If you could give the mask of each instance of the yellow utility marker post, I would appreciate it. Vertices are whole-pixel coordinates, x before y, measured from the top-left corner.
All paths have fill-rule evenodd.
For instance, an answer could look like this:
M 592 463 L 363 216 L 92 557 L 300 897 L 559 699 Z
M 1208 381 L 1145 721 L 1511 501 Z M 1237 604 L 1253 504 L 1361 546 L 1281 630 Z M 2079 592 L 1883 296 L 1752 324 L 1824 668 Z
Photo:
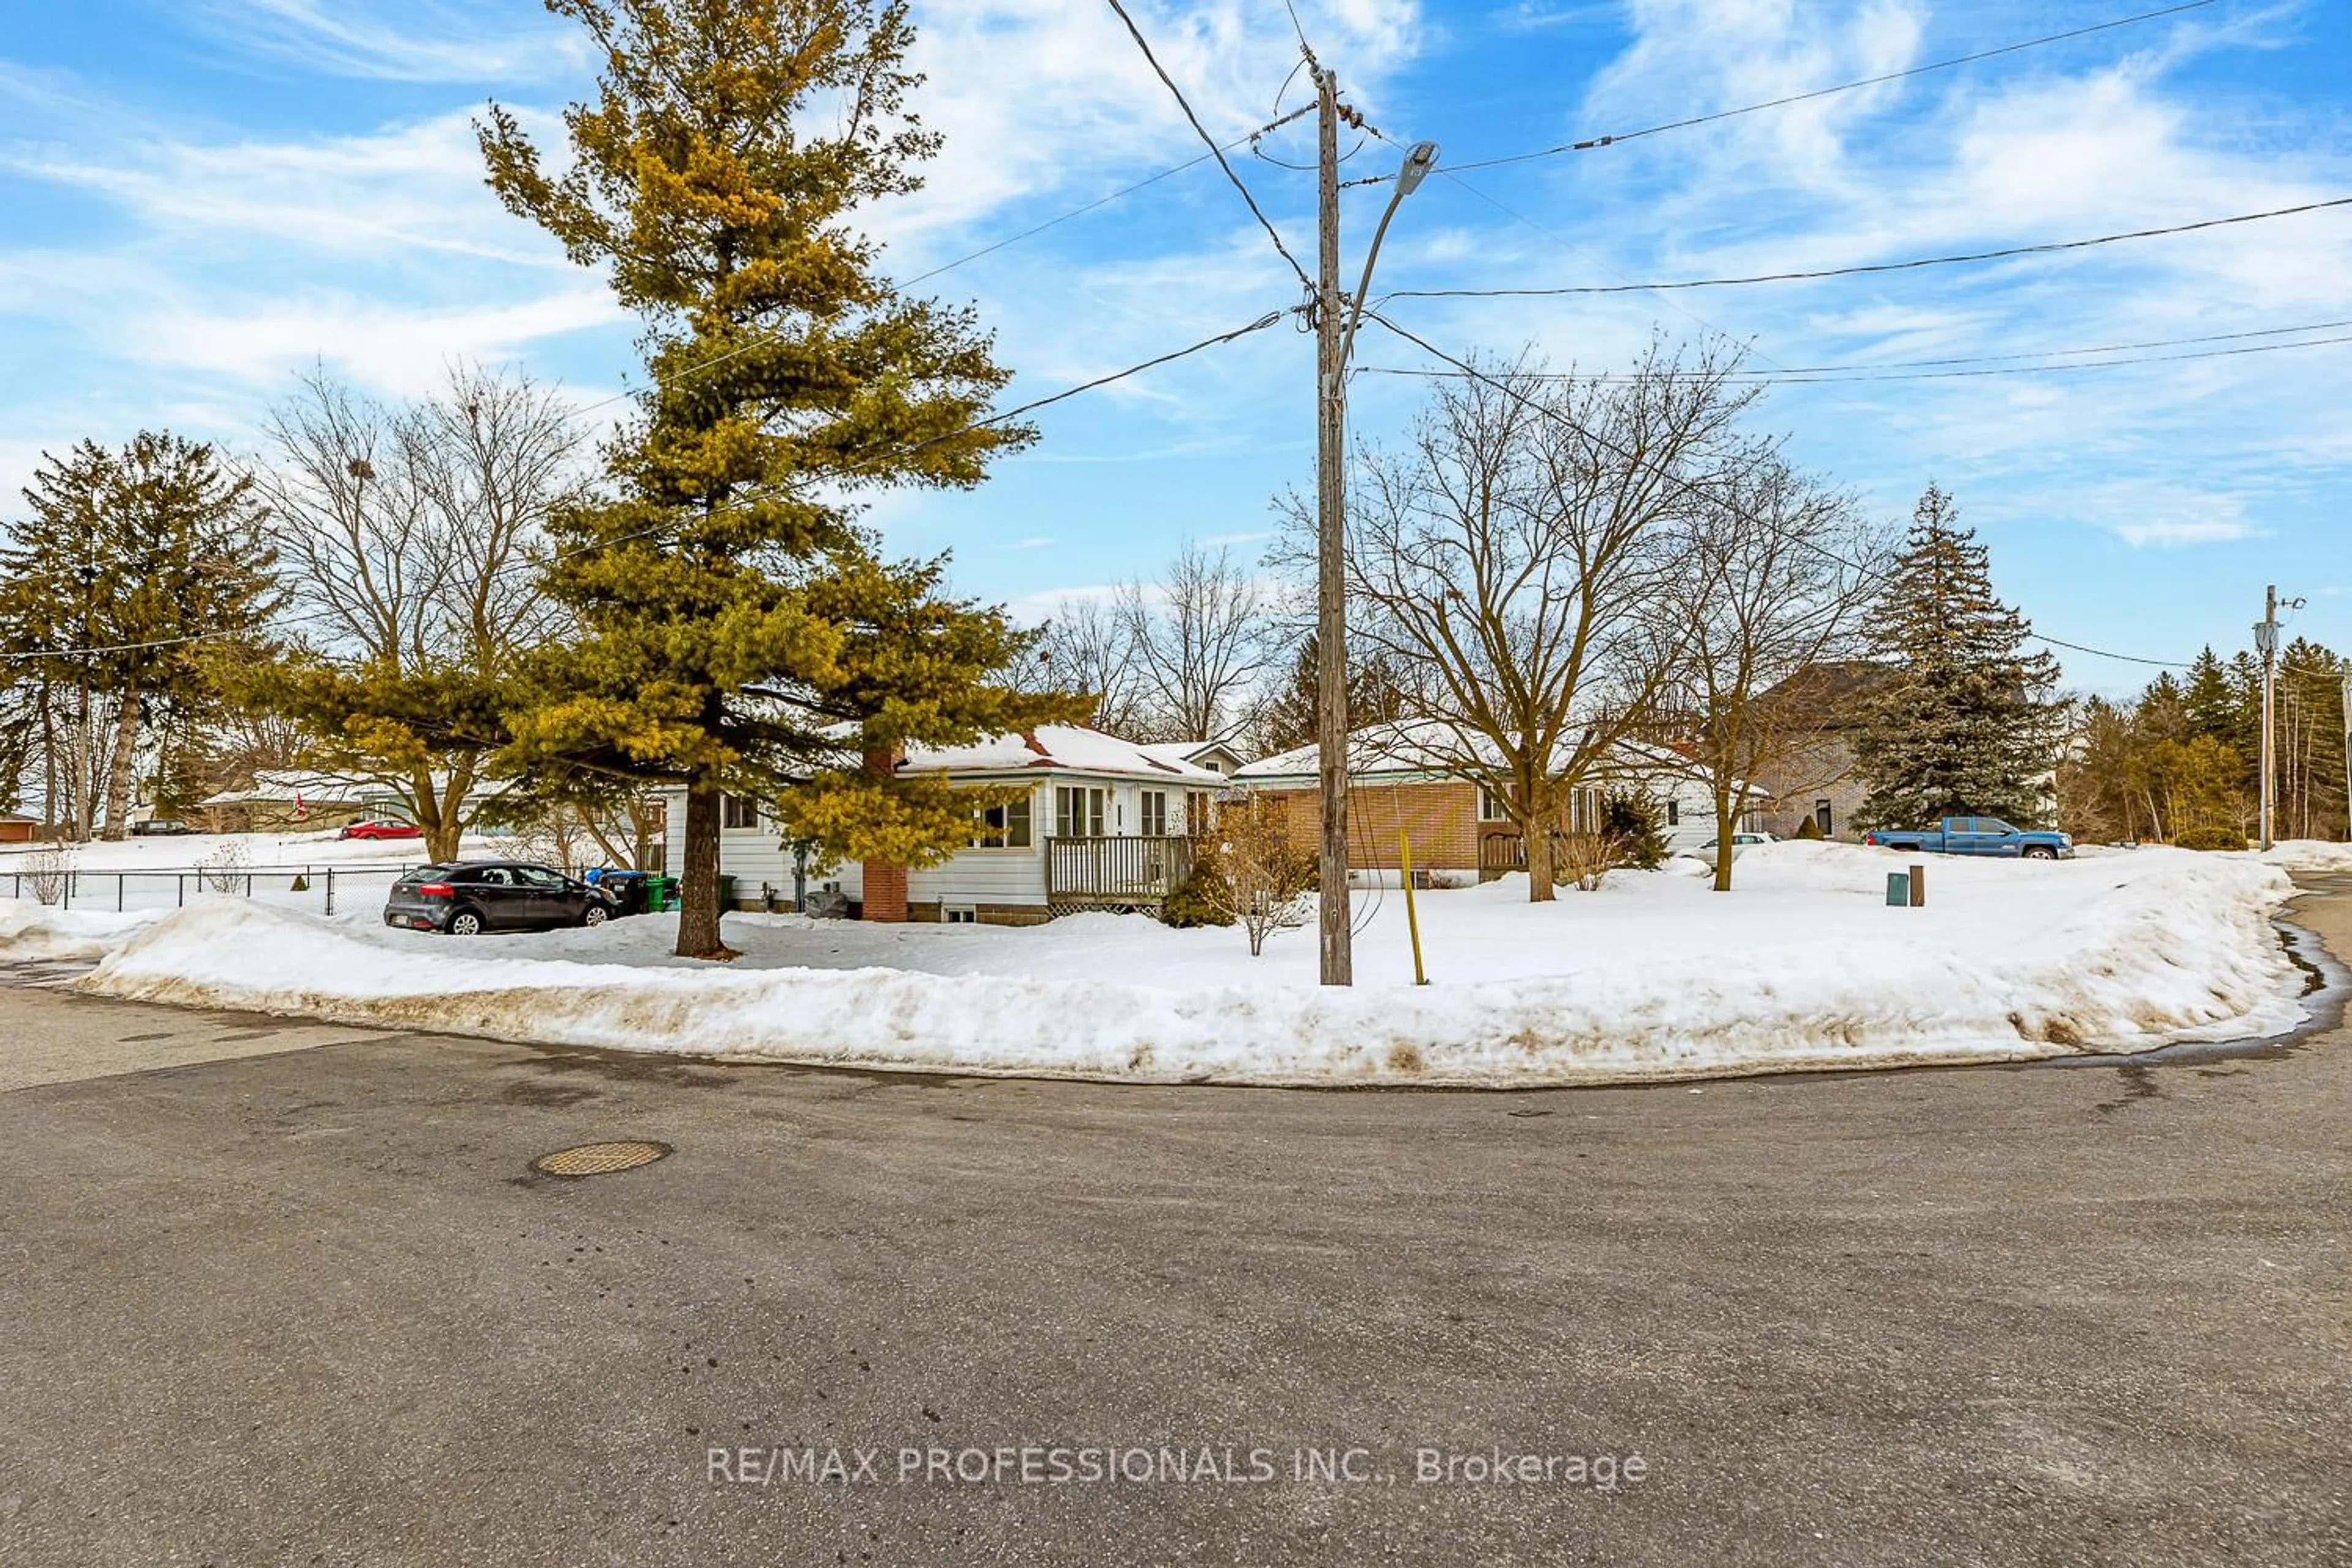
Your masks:
M 1401 829 L 1401 871 L 1407 910 L 1409 930 L 1414 963 L 1416 985 L 1426 985 L 1428 982 L 1423 967 L 1413 889 L 1409 834 Z

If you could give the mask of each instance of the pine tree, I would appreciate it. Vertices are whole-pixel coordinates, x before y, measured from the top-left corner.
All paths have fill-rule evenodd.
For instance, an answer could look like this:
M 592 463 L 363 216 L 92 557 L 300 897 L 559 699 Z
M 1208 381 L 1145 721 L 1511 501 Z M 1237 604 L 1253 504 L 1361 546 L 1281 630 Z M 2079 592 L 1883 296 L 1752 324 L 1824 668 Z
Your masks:
M 1311 743 L 1316 739 L 1319 681 L 1319 644 L 1311 628 L 1299 643 L 1288 677 L 1265 703 L 1257 723 L 1256 744 L 1267 754 L 1281 752 Z M 1375 652 L 1370 660 L 1356 662 L 1349 673 L 1348 708 L 1350 729 L 1398 720 L 1405 706 L 1402 689 L 1384 654 Z
M 262 542 L 250 477 L 227 471 L 212 447 L 163 433 L 141 432 L 117 452 L 85 440 L 62 458 L 46 455 L 25 495 L 30 511 L 0 555 L 0 640 L 50 695 L 71 692 L 69 764 L 47 791 L 50 817 L 69 799 L 74 834 L 86 838 L 103 822 L 106 837 L 124 837 L 142 733 L 151 720 L 203 708 L 212 696 L 205 675 L 206 644 L 252 635 L 274 607 L 270 552 Z M 111 704 L 110 736 L 101 733 L 100 705 Z
M 478 130 L 492 186 L 510 210 L 556 235 L 575 262 L 607 269 L 619 301 L 642 317 L 652 391 L 606 455 L 614 499 L 558 513 L 549 592 L 578 614 L 584 634 L 538 670 L 539 699 L 513 715 L 509 763 L 530 785 L 558 790 L 578 770 L 687 787 L 679 953 L 721 953 L 715 898 L 721 792 L 793 802 L 794 826 L 842 858 L 884 857 L 918 864 L 949 855 L 969 834 L 969 804 L 895 777 L 887 761 L 907 742 L 952 743 L 1075 712 L 1067 699 L 1015 696 L 996 679 L 1028 644 L 996 614 L 943 595 L 938 563 L 884 563 L 851 495 L 887 485 L 967 489 L 982 481 L 990 458 L 1034 438 L 1028 428 L 978 423 L 1007 377 L 970 310 L 903 296 L 878 270 L 876 247 L 851 223 L 858 206 L 912 192 L 940 140 L 906 110 L 911 35 L 903 4 L 859 0 L 548 0 L 592 33 L 604 68 L 596 98 L 566 112 L 569 150 L 552 174 L 516 117 L 495 106 Z
M 1948 816 L 1990 815 L 2029 826 L 2050 819 L 2053 780 L 2063 740 L 2066 710 L 2049 697 L 2060 672 L 2051 655 L 2027 651 L 2030 624 L 1993 595 L 1987 549 L 1958 526 L 1951 498 L 1931 484 L 1918 504 L 1880 612 L 1879 650 L 1898 674 L 1866 708 L 1855 744 L 1857 765 L 1870 790 L 1858 816 L 1865 826 L 1917 826 Z

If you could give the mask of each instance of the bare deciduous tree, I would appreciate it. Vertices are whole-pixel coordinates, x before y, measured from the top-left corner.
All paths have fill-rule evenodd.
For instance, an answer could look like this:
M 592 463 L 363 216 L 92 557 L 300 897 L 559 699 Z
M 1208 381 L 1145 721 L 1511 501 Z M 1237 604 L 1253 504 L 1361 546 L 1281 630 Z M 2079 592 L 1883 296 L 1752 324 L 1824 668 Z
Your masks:
M 532 562 L 550 510 L 578 493 L 579 433 L 570 410 L 553 391 L 521 375 L 458 367 L 441 394 L 403 408 L 383 407 L 315 372 L 270 421 L 279 462 L 267 481 L 280 559 L 299 616 L 319 631 L 309 639 L 319 655 L 272 688 L 275 701 L 310 725 L 318 761 L 396 791 L 426 834 L 428 852 L 439 859 L 454 855 L 486 756 L 500 743 L 488 712 L 521 656 L 557 631 L 557 613 L 541 593 Z
M 1670 591 L 1692 531 L 1692 489 L 1741 458 L 1734 425 L 1756 395 L 1731 382 L 1738 357 L 1728 351 L 1671 352 L 1654 343 L 1629 375 L 1549 375 L 1527 360 L 1438 384 L 1402 449 L 1358 453 L 1349 482 L 1345 574 L 1352 620 L 1350 658 L 1383 658 L 1402 683 L 1401 705 L 1438 766 L 1486 786 L 1525 836 L 1531 900 L 1554 898 L 1553 837 L 1573 793 L 1601 769 L 1615 745 L 1644 724 L 1687 636 L 1670 611 Z M 1280 555 L 1303 568 L 1313 561 L 1312 510 L 1294 497 Z
M 1259 678 L 1276 654 L 1269 624 L 1270 596 L 1265 586 L 1222 545 L 1213 552 L 1187 542 L 1156 584 L 1131 583 L 1122 592 L 1116 606 L 1139 687 L 1143 722 L 1156 740 L 1219 740 L 1232 734 L 1246 721 Z
M 1129 738 L 1139 738 L 1147 722 L 1134 651 L 1126 623 L 1116 604 L 1097 597 L 1072 595 L 1057 605 L 1043 632 L 1039 664 L 1029 682 L 1034 689 L 1080 692 L 1094 696 L 1097 705 L 1090 722 L 1105 731 Z
M 1712 797 L 1716 829 L 1715 888 L 1731 889 L 1735 830 L 1749 782 L 1824 752 L 1825 732 L 1841 716 L 1807 684 L 1814 672 L 1863 651 L 1864 621 L 1877 593 L 1889 544 L 1884 531 L 1864 522 L 1852 499 L 1794 469 L 1774 450 L 1759 447 L 1706 488 L 1680 569 L 1669 582 L 1673 605 L 1688 636 L 1675 672 L 1677 693 L 1695 721 L 1689 740 Z

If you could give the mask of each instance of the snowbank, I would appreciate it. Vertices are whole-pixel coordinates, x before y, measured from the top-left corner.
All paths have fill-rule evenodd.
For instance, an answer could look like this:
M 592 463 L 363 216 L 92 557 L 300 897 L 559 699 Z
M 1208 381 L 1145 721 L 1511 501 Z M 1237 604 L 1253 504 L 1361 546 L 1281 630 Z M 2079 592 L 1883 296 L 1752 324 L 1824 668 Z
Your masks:
M 127 913 L 47 908 L 34 901 L 0 899 L 0 963 L 69 958 L 95 957 L 121 947 L 136 931 L 158 917 L 143 910 Z
M 2169 1041 L 2273 1032 L 2297 1022 L 2294 978 L 2268 917 L 2294 890 L 2284 871 L 2251 858 L 2153 849 L 2087 863 L 1934 862 L 1927 910 L 1885 908 L 1884 874 L 1903 858 L 1849 846 L 1788 843 L 1751 851 L 1729 896 L 1689 878 L 1618 873 L 1602 890 L 1530 907 L 1518 879 L 1420 899 L 1433 985 L 1412 986 L 1400 894 L 1360 896 L 1357 988 L 1340 993 L 1315 985 L 1312 931 L 1282 934 L 1254 962 L 1235 931 L 1172 931 L 1138 917 L 1086 916 L 1035 929 L 863 926 L 779 917 L 730 917 L 727 935 L 746 955 L 735 966 L 683 964 L 665 954 L 672 920 L 651 916 L 597 930 L 462 942 L 382 929 L 372 911 L 337 921 L 233 900 L 209 900 L 125 933 L 84 986 L 107 994 L 566 1044 L 815 1064 L 1163 1081 L 1517 1086 L 2141 1050 Z
M 2273 848 L 2259 857 L 2265 862 L 2290 871 L 2324 874 L 2332 873 L 2352 873 L 2352 844 L 2313 840 L 2286 840 L 2274 843 Z

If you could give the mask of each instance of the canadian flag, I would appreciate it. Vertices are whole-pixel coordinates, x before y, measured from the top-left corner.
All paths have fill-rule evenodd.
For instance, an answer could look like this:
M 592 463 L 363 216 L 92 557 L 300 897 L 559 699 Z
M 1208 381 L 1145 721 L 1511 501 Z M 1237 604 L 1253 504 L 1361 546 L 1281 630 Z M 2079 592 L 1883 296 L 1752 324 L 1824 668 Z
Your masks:
M 307 820 L 308 811 L 299 791 L 295 795 L 293 820 L 297 822 Z

